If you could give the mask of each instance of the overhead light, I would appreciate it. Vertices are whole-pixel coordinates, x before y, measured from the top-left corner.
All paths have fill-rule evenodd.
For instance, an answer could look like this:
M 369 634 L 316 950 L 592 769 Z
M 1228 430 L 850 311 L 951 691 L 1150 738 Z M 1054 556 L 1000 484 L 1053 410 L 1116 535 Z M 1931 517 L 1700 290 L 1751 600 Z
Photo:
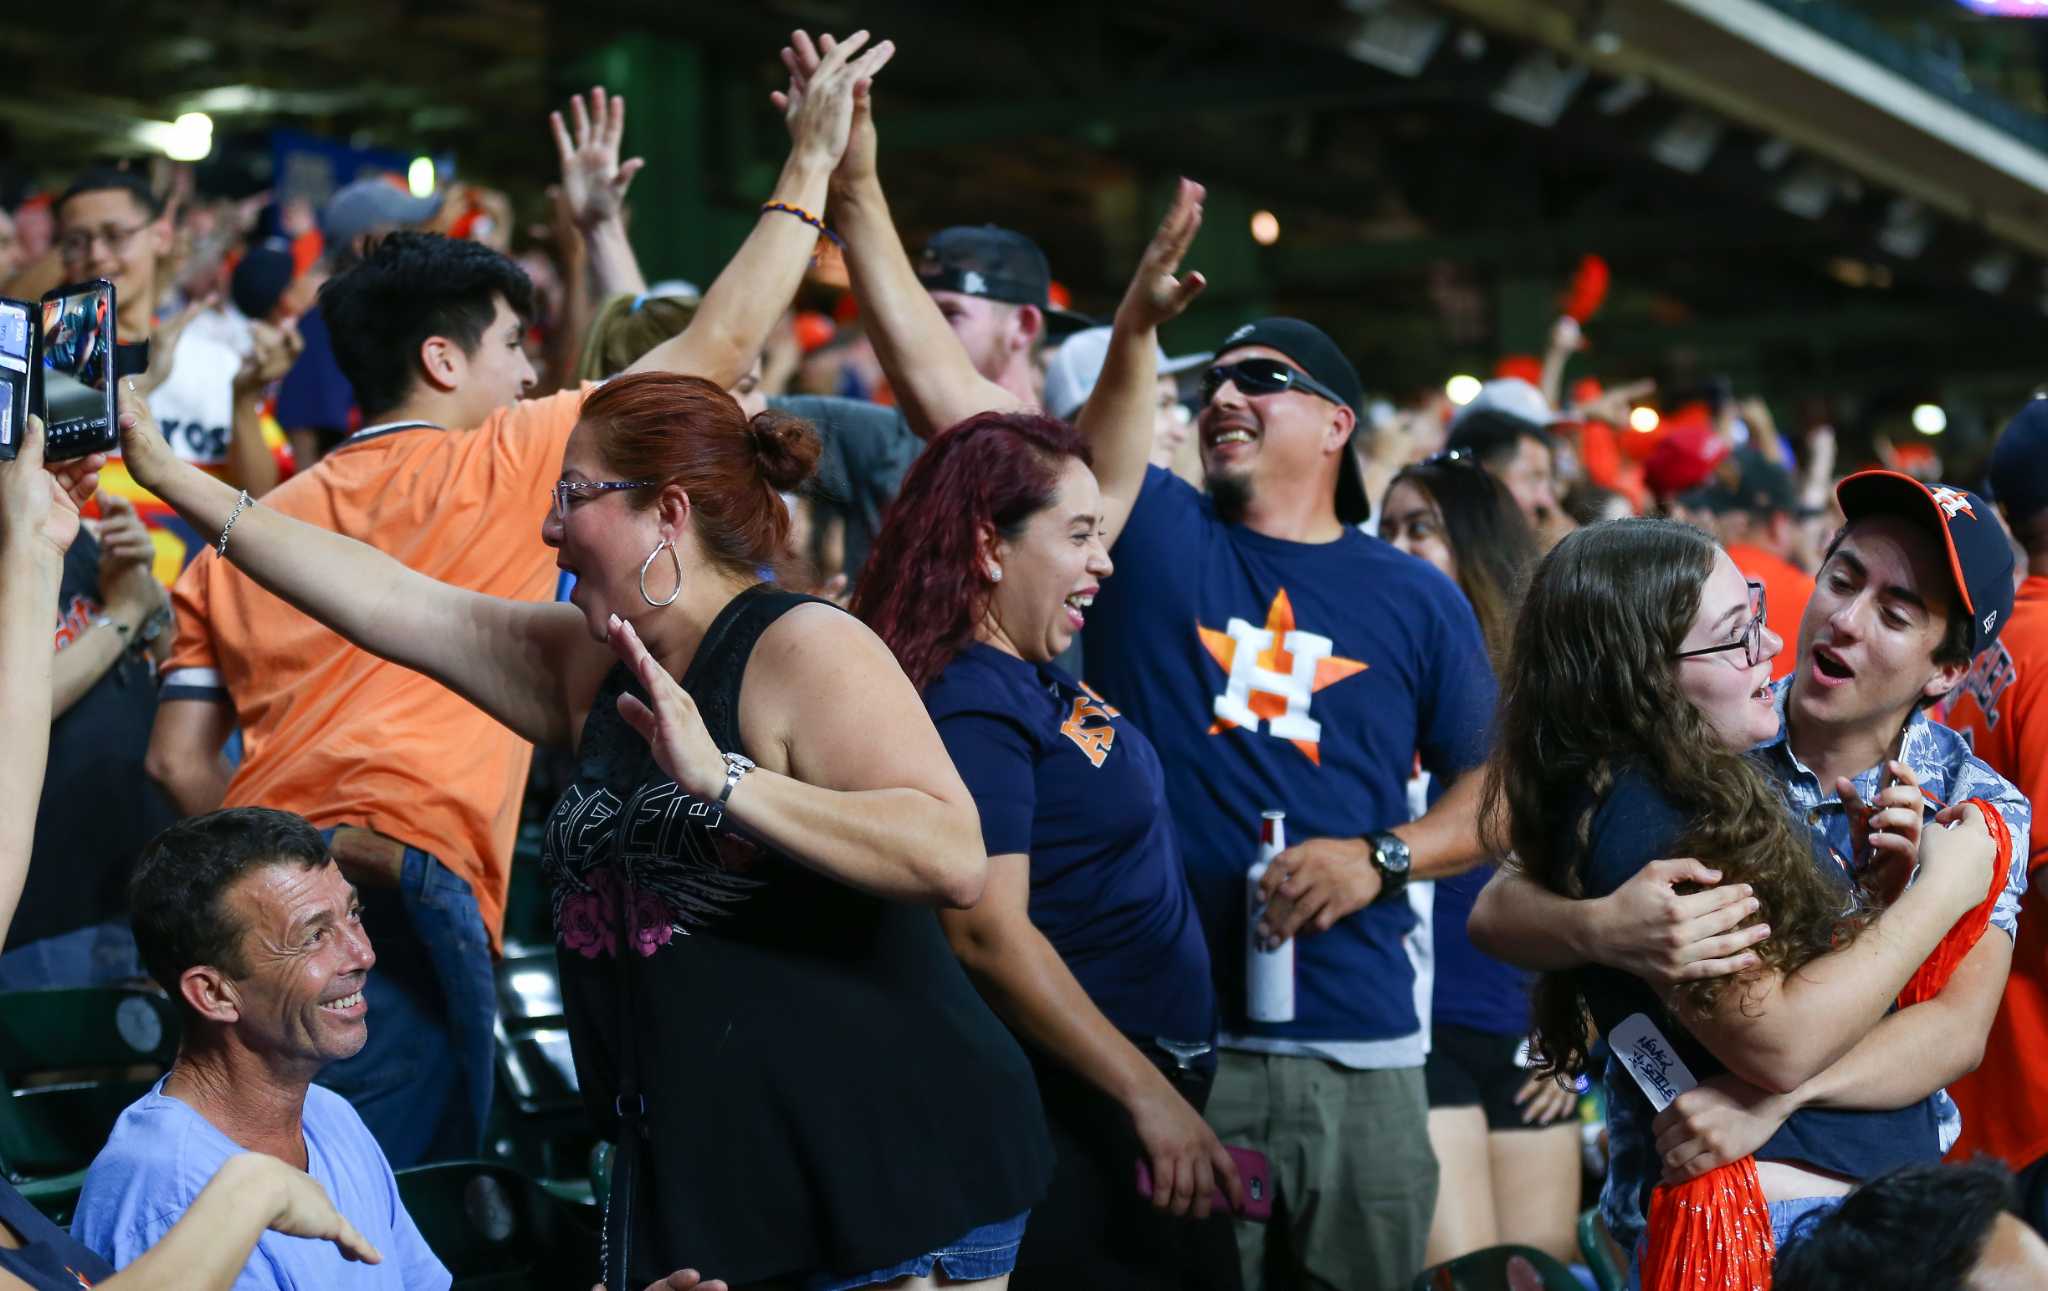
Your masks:
M 1921 204 L 1909 198 L 1898 197 L 1888 205 L 1885 224 L 1878 234 L 1877 243 L 1887 253 L 1902 259 L 1916 258 L 1922 253 L 1935 232 L 1935 217 Z
M 1835 179 L 1828 169 L 1817 163 L 1810 162 L 1796 167 L 1776 191 L 1775 198 L 1780 208 L 1805 219 L 1818 220 L 1826 213 L 1837 191 Z
M 430 197 L 435 191 L 437 178 L 435 165 L 431 157 L 423 155 L 413 159 L 407 171 L 408 189 L 414 197 L 423 198 Z
M 1280 224 L 1276 215 L 1267 210 L 1259 210 L 1252 215 L 1250 221 L 1250 232 L 1254 241 L 1263 246 L 1270 246 L 1278 241 L 1280 234 Z
M 1628 417 L 1629 426 L 1634 431 L 1647 434 L 1656 431 L 1662 419 L 1655 409 L 1645 406 L 1638 406 L 1631 410 Z
M 1345 47 L 1354 59 L 1404 77 L 1418 76 L 1442 43 L 1450 22 L 1444 16 L 1410 4 L 1397 3 L 1378 8 L 1367 14 Z
M 1640 75 L 1631 73 L 1618 80 L 1599 94 L 1595 101 L 1599 111 L 1608 116 L 1617 116 L 1626 112 L 1648 97 L 1651 90 L 1648 80 Z
M 186 112 L 172 122 L 144 121 L 135 124 L 130 134 L 137 142 L 161 152 L 171 160 L 183 162 L 195 162 L 205 159 L 212 151 L 213 122 L 207 114 L 200 112 Z
M 1925 436 L 1937 436 L 1945 432 L 1948 422 L 1945 411 L 1936 404 L 1924 403 L 1913 407 L 1911 414 L 1911 422 L 1915 430 Z
M 2017 267 L 2017 257 L 2010 250 L 1999 250 L 1987 254 L 1975 262 L 1967 272 L 1973 286 L 1988 294 L 2001 294 L 2006 290 Z
M 1723 137 L 1725 126 L 1719 119 L 1702 111 L 1688 110 L 1676 118 L 1653 138 L 1650 148 L 1651 155 L 1661 163 L 1687 174 L 1695 174 L 1704 169 Z
M 1491 106 L 1505 114 L 1541 127 L 1553 126 L 1588 75 L 1588 68 L 1583 64 L 1563 60 L 1548 50 L 1537 49 L 1530 51 L 1517 61 L 1504 81 L 1490 96 Z
M 1461 407 L 1472 402 L 1480 392 L 1482 384 L 1477 377 L 1467 374 L 1460 374 L 1450 377 L 1445 384 L 1445 393 L 1452 403 Z
M 1778 171 L 1791 157 L 1795 148 L 1792 143 L 1781 136 L 1772 136 L 1759 145 L 1754 156 L 1759 167 L 1767 171 Z

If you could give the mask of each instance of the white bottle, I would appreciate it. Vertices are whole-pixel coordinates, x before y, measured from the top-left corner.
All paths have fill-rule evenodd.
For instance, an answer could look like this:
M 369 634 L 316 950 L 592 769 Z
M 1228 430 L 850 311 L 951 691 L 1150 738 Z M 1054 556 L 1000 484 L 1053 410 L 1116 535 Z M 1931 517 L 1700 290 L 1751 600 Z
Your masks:
M 1272 949 L 1265 948 L 1257 928 L 1266 906 L 1260 888 L 1271 861 L 1285 849 L 1285 812 L 1275 810 L 1262 813 L 1261 841 L 1258 859 L 1247 873 L 1246 989 L 1249 1018 L 1254 1021 L 1268 1023 L 1293 1022 L 1295 1015 L 1295 977 L 1294 944 L 1291 938 Z

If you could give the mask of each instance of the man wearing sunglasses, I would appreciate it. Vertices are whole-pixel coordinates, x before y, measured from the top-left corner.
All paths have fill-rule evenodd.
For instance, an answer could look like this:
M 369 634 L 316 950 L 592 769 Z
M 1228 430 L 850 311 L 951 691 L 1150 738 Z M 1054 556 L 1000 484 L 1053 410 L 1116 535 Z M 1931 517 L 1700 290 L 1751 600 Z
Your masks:
M 1830 547 L 1800 625 L 1795 668 L 1773 691 L 1780 732 L 1753 752 L 1777 776 L 1793 810 L 1820 835 L 1833 859 L 1878 894 L 1905 879 L 1928 821 L 1946 805 L 1980 797 L 1994 806 L 2016 843 L 1991 925 L 1937 999 L 1892 1013 L 1845 1057 L 1795 1091 L 1763 1091 L 1730 1076 L 1715 1077 L 1680 1099 L 1651 1129 L 1659 1143 L 1675 1148 L 1711 1134 L 1716 1148 L 1688 1166 L 1694 1174 L 1748 1155 L 1802 1106 L 1889 1110 L 1929 1097 L 1977 1066 L 2012 960 L 2032 809 L 2022 793 L 1973 753 L 1965 737 L 1929 719 L 1927 709 L 1961 685 L 1975 658 L 1994 644 L 2014 606 L 2013 555 L 1989 503 L 1972 492 L 1887 471 L 1864 471 L 1836 487 L 1846 523 Z M 1702 916 L 1681 896 L 1631 920 L 1614 917 L 1642 891 L 1583 901 L 1562 898 L 1504 871 L 1482 893 L 1471 923 L 1472 938 L 1484 951 L 1528 968 L 1555 971 L 1594 961 L 1666 983 L 1744 971 L 1756 964 L 1745 952 L 1767 928 L 1733 926 L 1750 914 L 1745 904 L 1727 908 L 1730 917 Z M 1642 1230 L 1639 1177 L 1618 1159 L 1603 1194 L 1602 1215 L 1625 1249 Z M 1660 882 L 1711 883 L 1714 876 L 1693 861 L 1661 861 Z M 1727 653 L 1755 664 L 1759 621 L 1754 615 Z M 1944 1147 L 1962 1130 L 1952 1101 L 1939 1097 Z M 1689 966 L 1675 971 L 1658 940 L 1685 944 Z M 1762 590 L 1753 584 L 1756 614 L 1764 610 Z
M 1119 311 L 1090 432 L 1117 574 L 1104 582 L 1088 616 L 1090 682 L 1149 731 L 1160 755 L 1183 861 L 1210 946 L 1222 1014 L 1209 1119 L 1223 1142 L 1263 1150 L 1275 1168 L 1281 1202 L 1274 1225 L 1237 1225 L 1246 1285 L 1404 1288 L 1421 1265 L 1437 1187 L 1422 1073 L 1430 986 L 1426 882 L 1477 863 L 1472 814 L 1495 688 L 1472 609 L 1447 577 L 1355 528 L 1367 506 L 1349 445 L 1363 397 L 1358 375 L 1332 338 L 1301 319 L 1259 319 L 1226 334 L 1205 377 L 1197 428 L 1207 495 L 1148 462 L 1156 334 L 1202 287 L 1177 267 L 1199 225 L 1201 188 L 1185 180 Z M 1294 943 L 1294 1020 L 1254 1022 L 1245 1003 L 1246 948 L 1254 937 Z M 1257 856 L 1261 811 L 1285 810 L 1289 847 L 1268 869 L 1265 913 L 1255 929 L 1248 910 L 1245 873 Z M 1406 787 L 1417 754 L 1450 791 L 1428 816 L 1412 821 Z M 1114 377 L 1136 372 L 1146 380 L 1098 408 Z

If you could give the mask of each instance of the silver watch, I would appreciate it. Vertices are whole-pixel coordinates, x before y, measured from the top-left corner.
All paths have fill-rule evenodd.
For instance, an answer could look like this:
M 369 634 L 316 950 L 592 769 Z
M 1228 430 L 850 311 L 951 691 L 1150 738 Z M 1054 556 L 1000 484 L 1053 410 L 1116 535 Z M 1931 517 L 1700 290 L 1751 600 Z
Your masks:
M 716 830 L 721 826 L 726 805 L 732 793 L 742 778 L 756 767 L 756 763 L 743 755 L 726 751 L 722 755 L 727 768 L 724 786 L 716 802 L 697 801 L 689 809 L 690 816 L 701 819 L 706 830 Z

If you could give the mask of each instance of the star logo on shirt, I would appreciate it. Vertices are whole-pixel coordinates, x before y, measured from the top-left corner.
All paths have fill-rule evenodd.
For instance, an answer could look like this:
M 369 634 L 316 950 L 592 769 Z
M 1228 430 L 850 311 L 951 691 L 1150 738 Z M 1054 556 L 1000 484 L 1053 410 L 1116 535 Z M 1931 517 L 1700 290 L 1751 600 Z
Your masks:
M 1330 638 L 1297 628 L 1292 605 L 1283 587 L 1273 597 L 1263 627 L 1232 617 L 1222 631 L 1196 625 L 1202 644 L 1228 675 L 1225 691 L 1214 698 L 1212 734 L 1242 727 L 1258 730 L 1263 721 L 1267 733 L 1290 742 L 1313 763 L 1320 766 L 1320 723 L 1309 716 L 1314 693 L 1367 669 L 1367 663 L 1335 656 Z

